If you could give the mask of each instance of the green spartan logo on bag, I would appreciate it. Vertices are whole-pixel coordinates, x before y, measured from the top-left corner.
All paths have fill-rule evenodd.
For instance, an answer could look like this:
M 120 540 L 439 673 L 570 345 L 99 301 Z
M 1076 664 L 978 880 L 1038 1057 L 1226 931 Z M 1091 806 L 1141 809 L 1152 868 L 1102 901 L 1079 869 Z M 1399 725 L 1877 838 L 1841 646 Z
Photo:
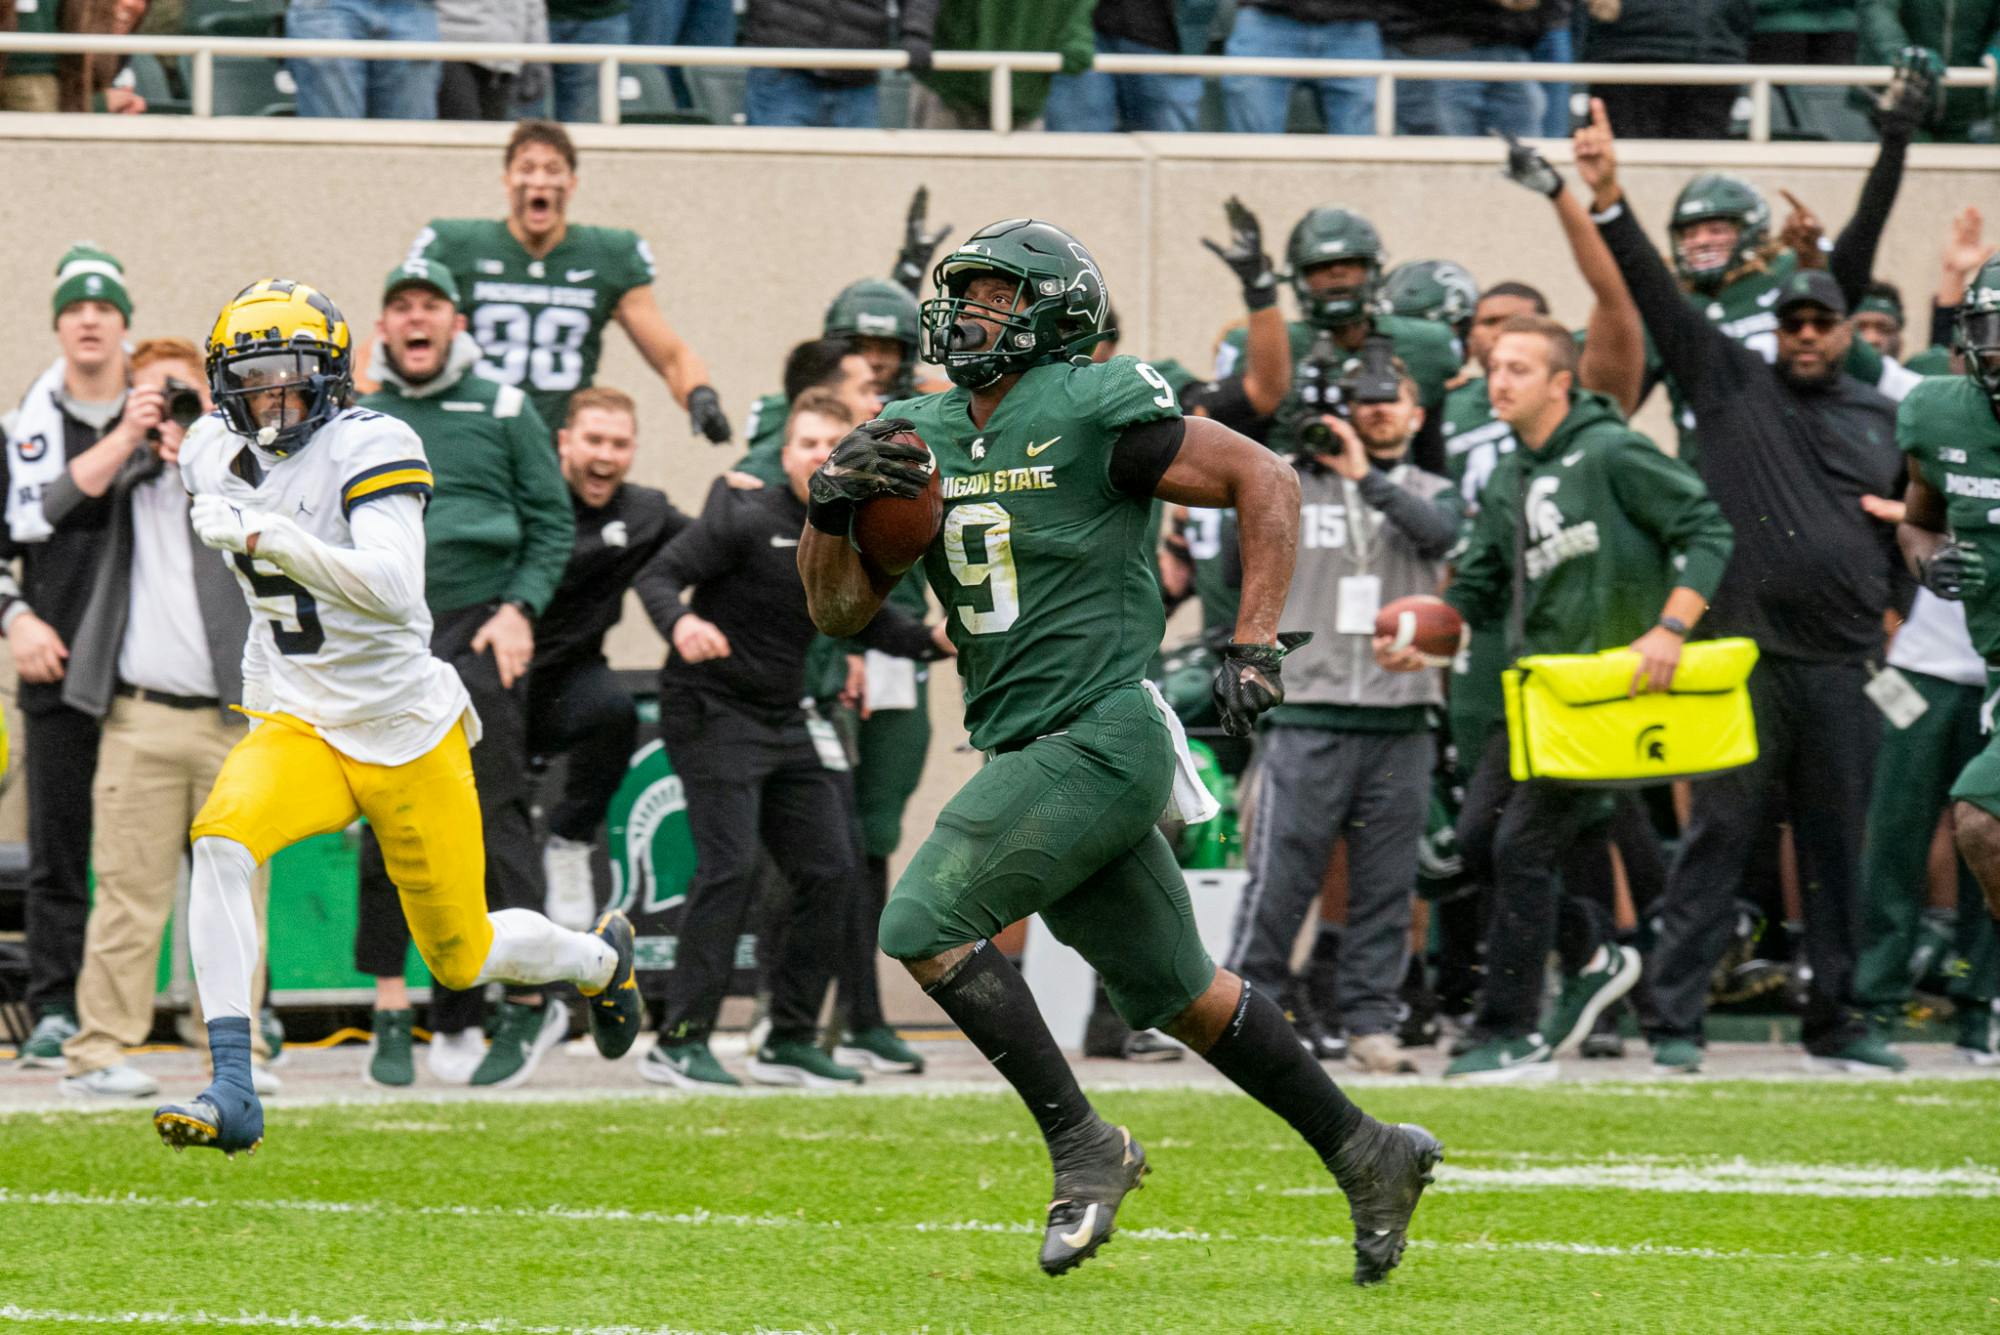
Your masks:
M 674 935 L 647 934 L 649 927 L 658 932 L 657 916 L 682 905 L 697 861 L 686 814 L 686 799 L 681 779 L 673 773 L 661 742 L 654 740 L 636 751 L 607 811 L 607 837 L 612 885 L 610 907 L 622 909 L 633 919 L 641 934 L 635 944 L 635 965 L 644 971 L 672 968 Z
M 1666 744 L 1664 738 L 1665 724 L 1654 723 L 1641 730 L 1635 742 L 1635 755 L 1640 760 L 1662 765 L 1667 763 Z

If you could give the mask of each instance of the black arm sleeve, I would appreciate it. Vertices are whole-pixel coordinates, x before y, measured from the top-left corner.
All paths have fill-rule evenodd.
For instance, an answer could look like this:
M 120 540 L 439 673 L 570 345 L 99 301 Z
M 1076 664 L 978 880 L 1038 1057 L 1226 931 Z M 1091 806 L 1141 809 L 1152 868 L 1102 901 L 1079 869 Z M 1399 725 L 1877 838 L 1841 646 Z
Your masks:
M 1930 346 L 1951 348 L 1955 342 L 1958 307 L 1942 305 L 1933 299 L 1930 322 Z
M 1362 499 L 1408 535 L 1422 557 L 1433 559 L 1442 557 L 1456 541 L 1459 526 L 1454 515 L 1432 502 L 1419 497 L 1398 486 L 1382 473 L 1371 471 L 1362 478 L 1358 488 Z
M 894 656 L 928 662 L 944 656 L 933 639 L 930 629 L 921 621 L 891 606 L 884 605 L 853 639 L 866 647 Z
M 1864 183 L 1855 211 L 1840 233 L 1828 260 L 1828 269 L 1840 287 L 1850 310 L 1859 302 L 1872 275 L 1872 270 L 1881 236 L 1901 183 L 1909 142 L 1908 131 L 1896 132 L 1885 128 L 1879 153 Z
M 671 638 L 672 625 L 690 610 L 683 601 L 684 592 L 732 567 L 737 561 L 734 517 L 738 506 L 731 496 L 713 494 L 701 518 L 684 528 L 674 540 L 666 544 L 634 578 L 633 587 L 659 634 Z
M 1115 489 L 1134 498 L 1149 499 L 1177 455 L 1185 436 L 1185 422 L 1180 416 L 1143 422 L 1126 428 L 1113 447 L 1109 464 L 1109 481 Z
M 1598 229 L 1619 268 L 1659 356 L 1664 371 L 1690 392 L 1725 369 L 1732 346 L 1727 338 L 1709 324 L 1686 300 L 1634 217 L 1628 203 L 1621 200 L 1611 218 L 1598 223 Z

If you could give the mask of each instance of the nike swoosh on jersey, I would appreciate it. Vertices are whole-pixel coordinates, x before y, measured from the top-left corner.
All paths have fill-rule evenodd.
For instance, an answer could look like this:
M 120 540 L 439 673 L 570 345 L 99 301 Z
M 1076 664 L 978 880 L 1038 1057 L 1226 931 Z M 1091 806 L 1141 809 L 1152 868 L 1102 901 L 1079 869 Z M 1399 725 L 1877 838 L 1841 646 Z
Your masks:
M 797 547 L 800 540 L 795 538 L 786 538 L 773 534 L 769 539 L 770 545 L 775 548 L 782 548 Z
M 1028 457 L 1036 457 L 1059 441 L 1063 437 L 1059 435 L 1037 445 L 1027 445 L 1025 452 Z
M 1583 457 L 1584 451 L 1578 450 L 1563 457 L 1561 461 L 1562 465 L 1566 467 L 1573 465 Z
M 1096 1215 L 1099 1209 L 1099 1204 L 1094 1202 L 1088 1205 L 1086 1212 L 1075 1232 L 1058 1235 L 1060 1239 L 1066 1246 L 1079 1247 L 1085 1244 L 1092 1235 Z
M 566 281 L 574 283 L 583 281 L 594 276 L 595 269 L 583 269 L 566 271 Z

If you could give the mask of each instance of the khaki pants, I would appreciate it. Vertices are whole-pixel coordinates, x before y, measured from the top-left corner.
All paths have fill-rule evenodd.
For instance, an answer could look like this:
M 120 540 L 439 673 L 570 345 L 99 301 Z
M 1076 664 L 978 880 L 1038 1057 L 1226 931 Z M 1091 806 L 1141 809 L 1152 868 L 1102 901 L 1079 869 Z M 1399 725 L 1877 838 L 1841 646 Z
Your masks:
M 142 1041 L 151 1028 L 159 951 L 194 817 L 211 790 L 232 746 L 245 735 L 242 724 L 224 720 L 216 710 L 189 710 L 120 696 L 105 719 L 93 792 L 95 894 L 86 932 L 85 961 L 77 986 L 79 1033 L 64 1044 L 69 1074 L 80 1075 L 121 1062 L 126 1048 Z M 260 867 L 252 884 L 260 942 L 267 945 L 268 871 Z M 270 1056 L 258 1025 L 252 1023 L 253 1054 L 261 1060 Z M 262 1006 L 263 971 L 258 971 L 252 1002 L 253 1013 Z M 198 994 L 194 1002 L 195 1022 L 201 1023 Z
M 59 111 L 58 77 L 54 74 L 28 74 L 0 77 L 0 111 L 53 114 Z

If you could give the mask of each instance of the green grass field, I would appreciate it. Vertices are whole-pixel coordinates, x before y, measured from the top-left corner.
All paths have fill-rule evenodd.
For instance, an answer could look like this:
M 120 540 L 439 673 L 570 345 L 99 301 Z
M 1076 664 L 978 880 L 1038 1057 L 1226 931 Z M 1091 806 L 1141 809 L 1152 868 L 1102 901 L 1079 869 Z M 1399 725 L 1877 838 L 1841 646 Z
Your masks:
M 2000 1086 L 1982 1081 L 1560 1085 L 1539 1090 L 1369 1089 L 1363 1100 L 1377 1115 L 1424 1122 L 1446 1139 L 1449 1158 L 1422 1207 L 1404 1265 L 1384 1287 L 1351 1286 L 1344 1203 L 1308 1151 L 1275 1119 L 1237 1095 L 1188 1089 L 1100 1094 L 1097 1102 L 1147 1144 L 1156 1172 L 1120 1215 L 1121 1232 L 1095 1262 L 1058 1281 L 1034 1265 L 1046 1162 L 1026 1115 L 1001 1094 L 361 1103 L 272 1110 L 266 1146 L 252 1159 L 162 1149 L 141 1107 L 98 1114 L 36 1113 L 0 1119 L 0 1331 L 96 1328 L 411 1331 L 1061 1331 L 2000 1330 Z

